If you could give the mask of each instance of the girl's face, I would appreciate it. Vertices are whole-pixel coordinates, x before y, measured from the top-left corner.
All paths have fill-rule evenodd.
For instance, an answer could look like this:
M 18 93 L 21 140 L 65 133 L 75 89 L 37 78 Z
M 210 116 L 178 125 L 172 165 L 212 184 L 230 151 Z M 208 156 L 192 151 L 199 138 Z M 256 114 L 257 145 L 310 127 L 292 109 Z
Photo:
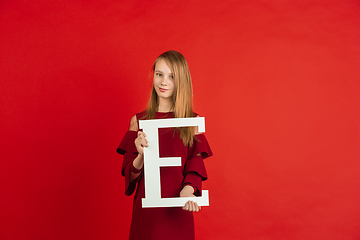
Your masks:
M 156 63 L 155 67 L 153 83 L 156 92 L 159 98 L 167 99 L 171 99 L 175 91 L 175 84 L 173 76 L 173 74 L 164 59 L 159 59 Z

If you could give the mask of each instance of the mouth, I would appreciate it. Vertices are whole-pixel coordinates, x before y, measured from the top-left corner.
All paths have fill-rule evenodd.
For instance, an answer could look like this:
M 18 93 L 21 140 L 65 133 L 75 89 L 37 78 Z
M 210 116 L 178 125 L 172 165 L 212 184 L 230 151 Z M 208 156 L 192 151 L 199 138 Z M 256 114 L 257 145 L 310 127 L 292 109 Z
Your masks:
M 164 92 L 168 91 L 168 89 L 160 88 L 159 89 L 160 92 Z

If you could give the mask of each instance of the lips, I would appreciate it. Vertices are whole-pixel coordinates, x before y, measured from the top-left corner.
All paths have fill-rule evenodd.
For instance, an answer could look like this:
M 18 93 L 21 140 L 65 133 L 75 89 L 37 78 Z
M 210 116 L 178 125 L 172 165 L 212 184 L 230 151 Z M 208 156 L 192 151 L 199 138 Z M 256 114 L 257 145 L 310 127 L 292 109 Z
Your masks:
M 160 88 L 159 89 L 160 92 L 164 92 L 168 91 L 168 89 Z

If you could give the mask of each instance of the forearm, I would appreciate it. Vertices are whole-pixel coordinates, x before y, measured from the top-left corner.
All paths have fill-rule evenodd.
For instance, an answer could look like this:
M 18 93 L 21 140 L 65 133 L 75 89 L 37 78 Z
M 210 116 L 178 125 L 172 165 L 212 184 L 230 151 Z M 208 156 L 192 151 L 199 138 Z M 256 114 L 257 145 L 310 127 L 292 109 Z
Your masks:
M 194 196 L 194 191 L 195 191 L 193 187 L 190 185 L 185 185 L 181 191 L 180 193 L 180 197 L 190 197 Z
M 189 201 L 184 205 L 183 210 L 191 212 L 197 212 L 202 208 L 194 201 Z M 189 185 L 185 185 L 181 191 L 180 193 L 180 197 L 195 197 L 194 192 L 195 191 L 193 187 Z
M 186 174 L 183 181 L 183 186 L 189 185 L 193 187 L 194 189 L 194 193 L 192 193 L 196 196 L 201 196 L 202 184 L 202 177 L 196 172 L 192 172 L 194 171 L 186 173 Z
M 137 170 L 141 170 L 142 166 L 143 168 L 144 162 L 144 158 L 142 154 L 138 154 L 138 156 L 134 159 L 133 164 L 133 165 Z
M 137 179 L 141 173 L 141 170 L 144 164 L 143 156 L 142 154 L 138 154 L 138 155 L 134 160 L 130 169 L 130 182 L 131 182 Z

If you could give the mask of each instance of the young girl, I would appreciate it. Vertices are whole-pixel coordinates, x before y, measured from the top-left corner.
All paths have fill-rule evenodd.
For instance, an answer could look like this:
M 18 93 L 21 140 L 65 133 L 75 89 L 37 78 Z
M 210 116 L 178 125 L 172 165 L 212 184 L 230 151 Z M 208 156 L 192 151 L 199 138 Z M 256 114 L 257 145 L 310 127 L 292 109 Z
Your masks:
M 176 51 L 169 51 L 160 55 L 156 60 L 152 68 L 153 76 L 153 85 L 148 106 L 145 111 L 136 114 L 131 118 L 129 129 L 116 151 L 124 156 L 121 173 L 125 178 L 125 194 L 130 195 L 135 191 L 129 240 L 148 240 L 153 239 L 160 240 L 195 239 L 194 228 L 193 212 L 198 212 L 200 208 L 196 202 L 188 201 L 183 208 L 174 207 L 164 208 L 142 208 L 142 199 L 145 195 L 143 168 L 144 163 L 143 148 L 150 145 L 146 139 L 146 133 L 139 130 L 138 120 L 172 118 L 198 117 L 192 110 L 192 83 L 188 65 L 183 55 Z M 201 182 L 207 179 L 207 176 L 203 160 L 213 154 L 204 135 L 197 132 L 195 127 L 183 127 L 179 128 L 159 128 L 159 145 L 160 157 L 181 157 L 182 165 L 178 167 L 160 167 L 161 191 L 161 197 L 188 197 L 201 195 Z

